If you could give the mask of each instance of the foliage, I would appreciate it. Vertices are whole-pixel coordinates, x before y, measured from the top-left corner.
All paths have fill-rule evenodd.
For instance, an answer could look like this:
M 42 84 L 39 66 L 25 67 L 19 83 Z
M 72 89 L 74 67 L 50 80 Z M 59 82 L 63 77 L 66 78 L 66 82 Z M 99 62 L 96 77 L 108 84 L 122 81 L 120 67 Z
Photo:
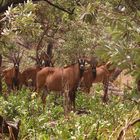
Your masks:
M 139 42 L 139 1 L 137 0 L 134 2 L 130 0 L 128 1 L 123 0 L 121 1 L 118 0 L 112 1 L 109 0 L 103 1 L 98 0 L 93 2 L 89 0 L 85 2 L 86 1 L 59 1 L 57 0 L 53 2 L 59 5 L 63 5 L 63 7 L 70 7 L 70 9 L 75 8 L 74 14 L 70 15 L 56 8 L 46 4 L 46 2 L 40 2 L 34 5 L 31 1 L 27 1 L 27 3 L 24 3 L 24 6 L 20 4 L 14 8 L 10 7 L 5 13 L 7 20 L 5 23 L 3 30 L 3 35 L 6 35 L 7 39 L 12 40 L 10 44 L 16 39 L 20 36 L 24 40 L 31 42 L 36 42 L 36 39 L 40 37 L 41 30 L 47 30 L 47 34 L 45 41 L 49 38 L 52 38 L 58 41 L 57 42 L 61 41 L 57 38 L 60 38 L 64 40 L 64 45 L 60 50 L 66 54 L 65 57 L 67 59 L 73 55 L 74 51 L 76 56 L 79 52 L 79 50 L 85 51 L 85 49 L 93 50 L 92 46 L 97 44 L 102 51 L 97 51 L 97 55 L 101 55 L 102 59 L 111 59 L 114 63 L 118 63 L 121 61 L 121 65 L 126 68 L 132 69 L 133 64 L 140 62 L 134 59 L 138 59 L 137 50 L 137 46 Z M 132 61 L 129 66 L 126 66 L 128 56 Z M 127 54 L 129 49 L 130 53 L 127 55 L 123 56 L 120 54 Z M 80 39 L 82 34 L 84 39 Z M 89 41 L 93 45 L 88 45 Z M 85 42 L 78 41 L 81 40 L 85 40 Z M 138 65 L 140 64 L 136 64 L 136 70 Z M 79 49 L 76 48 L 77 44 Z M 111 48 L 110 50 L 106 48 Z M 81 34 L 80 36 L 79 31 Z M 16 46 L 17 44 L 13 45 Z
M 55 57 L 59 59 L 62 63 L 69 63 L 69 61 L 74 61 L 77 56 L 82 55 L 94 55 L 94 48 L 97 47 L 96 55 L 104 60 L 111 60 L 114 64 L 131 71 L 138 77 L 139 73 L 139 24 L 139 14 L 140 16 L 139 5 L 140 5 L 138 0 L 132 1 L 131 0 L 127 1 L 124 0 L 120 1 L 119 0 L 111 1 L 110 0 L 102 1 L 98 0 L 93 2 L 89 0 L 85 2 L 86 1 L 60 1 L 56 0 L 53 4 L 61 5 L 64 7 L 70 7 L 70 9 L 75 8 L 73 16 L 50 5 L 47 5 L 46 2 L 39 2 L 33 5 L 33 2 L 29 1 L 23 5 L 19 4 L 18 6 L 14 8 L 10 7 L 5 13 L 7 20 L 4 24 L 2 33 L 3 35 L 1 39 L 7 40 L 9 46 L 17 46 L 19 45 L 15 42 L 19 39 L 27 41 L 30 46 L 33 43 L 37 43 L 43 31 L 46 32 L 44 37 L 43 46 L 47 46 L 47 41 L 51 39 L 56 43 L 58 47 L 55 51 Z
M 117 1 L 113 3 L 113 6 L 111 2 L 110 2 L 102 4 L 100 2 L 98 5 L 98 10 L 97 19 L 100 19 L 99 21 L 97 20 L 98 27 L 102 26 L 103 28 L 102 36 L 100 38 L 99 42 L 99 46 L 96 50 L 96 54 L 104 60 L 109 60 L 113 62 L 116 65 L 124 69 L 128 69 L 131 72 L 138 78 L 139 76 L 139 18 L 140 14 L 139 13 L 139 9 L 135 10 L 132 10 L 128 3 L 123 1 L 117 5 Z M 130 13 L 131 10 L 131 15 Z
M 42 43 L 45 49 L 47 45 L 47 44 L 50 39 L 54 41 L 55 43 L 59 45 L 60 48 L 56 49 L 55 53 L 55 57 L 59 56 L 60 60 L 58 61 L 65 60 L 67 61 L 65 62 L 61 61 L 64 63 L 69 63 L 75 61 L 75 56 L 84 55 L 87 50 L 89 51 L 85 54 L 88 54 L 92 52 L 88 52 L 91 50 L 92 42 L 92 33 L 90 29 L 87 25 L 82 23 L 77 17 L 76 15 L 69 15 L 58 10 L 48 5 L 45 5 L 45 2 L 34 4 L 30 1 L 26 1 L 28 2 L 23 5 L 20 4 L 16 7 L 12 8 L 12 6 L 6 11 L 4 15 L 6 18 L 6 22 L 4 22 L 1 40 L 5 43 L 1 45 L 9 48 L 14 48 L 19 47 L 19 43 L 22 44 L 30 46 L 38 44 L 42 35 L 43 31 L 45 34 L 44 39 Z M 75 5 L 73 4 L 75 3 L 71 2 L 70 3 L 66 3 L 66 6 Z M 59 55 L 59 51 L 61 54 L 63 53 L 64 55 Z M 65 43 L 61 43 L 60 44 L 58 43 L 62 41 Z M 81 50 L 83 50 L 81 54 L 80 54 Z M 72 56 L 74 58 L 71 60 Z M 66 34 L 63 33 L 66 32 Z M 71 31 L 69 30 L 72 29 Z
M 139 108 L 140 108 L 139 104 L 136 104 L 133 102 L 125 99 L 123 103 L 120 98 L 116 97 L 112 97 L 112 98 L 108 105 L 102 103 L 100 95 L 101 90 L 100 90 L 94 94 L 88 95 L 88 96 L 80 92 L 81 91 L 77 92 L 77 96 L 76 100 L 77 108 L 78 110 L 82 109 L 89 114 L 83 114 L 79 115 L 75 113 L 71 112 L 68 117 L 65 118 L 62 106 L 62 98 L 57 98 L 57 106 L 55 103 L 54 94 L 50 94 L 47 98 L 47 106 L 44 112 L 42 109 L 42 104 L 39 99 L 36 98 L 35 93 L 32 93 L 30 90 L 24 89 L 19 92 L 15 93 L 10 93 L 6 100 L 1 96 L 0 99 L 0 113 L 8 119 L 21 120 L 20 133 L 20 139 L 35 139 L 35 137 L 38 139 L 45 139 L 43 140 L 50 139 L 74 139 L 78 140 L 87 139 L 102 139 L 100 140 L 116 139 L 123 126 L 140 116 Z M 139 124 L 130 129 L 131 131 L 126 132 L 125 138 L 131 138 L 131 139 L 140 137 Z
M 36 5 L 31 2 L 32 1 L 26 1 L 28 2 L 24 4 L 24 6 L 20 4 L 17 7 L 13 8 L 12 6 L 8 8 L 8 9 L 4 14 L 6 21 L 2 24 L 4 24 L 3 27 L 2 36 L 1 38 L 2 42 L 6 42 L 2 45 L 12 48 L 10 47 L 13 47 L 19 46 L 18 43 L 20 40 L 26 40 L 30 42 L 35 42 L 36 38 L 36 36 L 40 36 L 42 31 L 41 29 L 41 25 L 40 24 L 36 22 L 36 17 L 35 13 L 36 9 Z

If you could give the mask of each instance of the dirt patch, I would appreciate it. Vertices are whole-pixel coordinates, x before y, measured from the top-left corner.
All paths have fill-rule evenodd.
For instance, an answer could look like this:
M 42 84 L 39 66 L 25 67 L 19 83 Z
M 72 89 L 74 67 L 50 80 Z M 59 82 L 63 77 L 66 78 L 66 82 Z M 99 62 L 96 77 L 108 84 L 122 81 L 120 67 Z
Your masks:
M 126 71 L 122 72 L 114 82 L 114 85 L 119 88 L 123 90 L 123 89 L 128 88 L 132 88 L 133 85 L 135 81 L 135 79 L 129 74 L 126 75 L 125 72 Z

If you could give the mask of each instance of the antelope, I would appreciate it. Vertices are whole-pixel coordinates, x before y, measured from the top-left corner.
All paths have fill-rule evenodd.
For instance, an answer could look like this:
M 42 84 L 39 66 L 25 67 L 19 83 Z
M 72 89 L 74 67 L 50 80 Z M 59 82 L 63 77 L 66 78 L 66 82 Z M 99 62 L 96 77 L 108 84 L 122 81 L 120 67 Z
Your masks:
M 49 60 L 49 56 L 44 52 L 39 56 L 38 52 L 36 55 L 36 57 L 32 57 L 30 56 L 31 59 L 35 60 L 36 64 L 35 66 L 31 67 L 30 67 L 26 69 L 22 72 L 22 81 L 23 85 L 28 86 L 28 84 L 29 86 L 28 81 L 31 80 L 31 86 L 35 88 L 36 84 L 36 78 L 37 72 L 39 72 L 44 66 L 46 67 L 53 66 L 53 65 L 50 59 Z M 43 67 L 43 61 L 45 62 Z
M 17 55 L 16 55 L 15 51 L 13 55 L 12 54 L 8 55 L 4 55 L 7 57 L 12 61 L 14 65 L 13 68 L 7 69 L 2 72 L 2 76 L 4 77 L 4 80 L 8 88 L 9 93 L 11 90 L 11 89 L 14 90 L 16 88 L 18 91 L 21 85 L 21 74 L 19 70 L 19 67 L 23 52 L 22 53 L 20 57 L 19 51 Z
M 39 94 L 40 89 L 45 88 L 47 92 L 50 91 L 56 91 L 64 93 L 64 99 L 67 105 L 67 102 L 70 107 L 72 107 L 73 106 L 73 110 L 75 110 L 75 103 L 76 91 L 79 85 L 79 83 L 83 75 L 83 74 L 85 67 L 85 60 L 83 59 L 78 59 L 78 63 L 75 63 L 69 66 L 62 68 L 50 67 L 46 67 L 41 70 L 37 73 L 36 86 L 37 84 L 37 91 Z M 46 98 L 47 94 L 45 93 L 44 93 L 41 98 L 43 103 L 45 108 L 46 101 Z M 65 94 L 65 90 L 67 90 L 67 95 Z M 66 108 L 66 109 L 71 110 L 72 108 Z M 64 107 L 64 111 L 66 111 L 65 108 Z
M 106 63 L 106 64 L 100 66 L 95 68 L 95 67 L 90 68 L 84 72 L 82 80 L 83 90 L 88 93 L 90 92 L 90 89 L 92 85 L 92 83 L 98 83 L 102 82 L 104 87 L 104 92 L 103 101 L 106 102 L 107 102 L 108 98 L 108 90 L 109 78 L 115 70 L 116 69 L 111 69 L 111 70 L 109 69 L 111 65 L 110 63 Z
M 36 83 L 36 78 L 37 72 L 41 70 L 43 68 L 39 65 L 35 65 L 37 66 L 30 67 L 26 69 L 22 72 L 22 84 L 26 86 L 29 86 L 29 80 L 31 80 L 31 86 L 34 87 L 35 87 Z
M 41 70 L 42 68 L 42 56 L 39 56 L 38 51 L 38 49 L 36 49 L 36 56 L 35 57 L 31 56 L 29 57 L 36 62 L 35 66 L 31 67 L 30 67 L 26 69 L 22 72 L 22 84 L 26 86 L 29 86 L 29 80 L 31 80 L 31 86 L 35 88 L 36 82 L 36 78 L 37 72 Z

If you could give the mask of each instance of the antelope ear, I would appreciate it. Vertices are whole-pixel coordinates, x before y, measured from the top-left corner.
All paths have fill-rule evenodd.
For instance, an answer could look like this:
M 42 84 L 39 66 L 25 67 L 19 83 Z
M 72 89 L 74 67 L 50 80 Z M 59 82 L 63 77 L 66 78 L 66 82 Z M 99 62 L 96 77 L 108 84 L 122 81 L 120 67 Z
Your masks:
M 88 67 L 92 66 L 87 62 L 85 60 L 85 65 Z

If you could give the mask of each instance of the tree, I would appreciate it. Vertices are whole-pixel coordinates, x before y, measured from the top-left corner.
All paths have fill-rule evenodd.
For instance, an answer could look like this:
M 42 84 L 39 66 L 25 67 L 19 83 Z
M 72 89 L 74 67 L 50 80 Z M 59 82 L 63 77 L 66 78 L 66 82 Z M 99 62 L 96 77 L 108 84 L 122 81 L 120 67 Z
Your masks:
M 45 49 L 48 44 L 49 40 L 53 40 L 55 44 L 55 57 L 59 58 L 58 61 L 62 61 L 64 63 L 75 60 L 78 55 L 96 55 L 105 61 L 111 60 L 114 64 L 124 69 L 127 69 L 131 72 L 137 77 L 139 77 L 139 67 L 140 63 L 139 59 L 139 44 L 140 40 L 139 33 L 140 2 L 137 0 L 131 1 L 133 0 L 117 0 L 113 1 L 107 0 L 103 1 L 99 0 L 93 2 L 89 0 L 85 1 L 83 0 L 79 1 L 75 0 L 69 1 L 64 1 L 56 0 L 52 2 L 45 0 L 35 3 L 29 1 L 22 5 L 18 5 L 14 7 L 9 8 L 5 14 L 6 20 L 3 24 L 2 29 L 2 35 L 1 40 L 4 41 L 7 46 L 18 46 L 19 42 L 16 40 L 19 40 L 24 43 L 20 43 L 21 44 L 28 44 L 32 47 L 32 44 L 36 44 L 40 39 L 41 34 L 45 31 L 45 35 L 42 42 L 42 45 Z M 66 12 L 67 10 L 73 13 Z M 19 0 L 18 2 L 24 2 Z

